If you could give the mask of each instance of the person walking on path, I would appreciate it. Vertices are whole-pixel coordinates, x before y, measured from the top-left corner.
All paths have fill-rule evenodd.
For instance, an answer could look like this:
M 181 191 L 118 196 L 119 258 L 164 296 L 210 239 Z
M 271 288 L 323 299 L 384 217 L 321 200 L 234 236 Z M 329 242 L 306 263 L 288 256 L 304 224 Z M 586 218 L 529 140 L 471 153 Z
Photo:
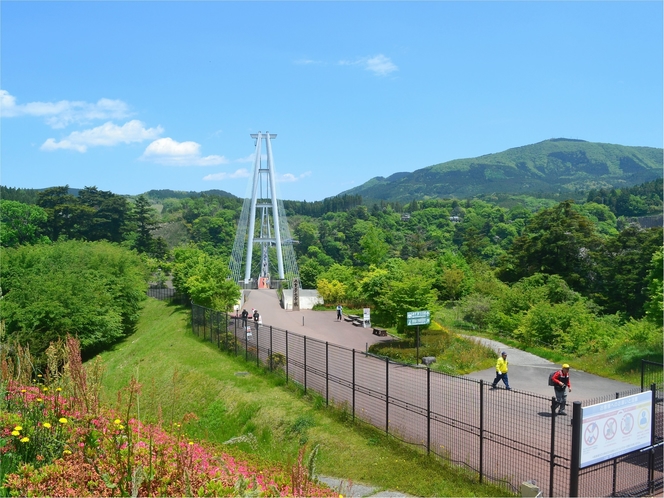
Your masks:
M 571 383 L 569 375 L 569 364 L 563 364 L 561 369 L 553 374 L 552 379 L 554 386 L 554 390 L 557 402 L 559 407 L 558 412 L 559 415 L 566 415 L 565 408 L 566 408 L 567 390 L 571 391 Z
M 494 390 L 497 386 L 497 384 L 501 379 L 505 386 L 506 390 L 511 390 L 508 379 L 508 367 L 507 354 L 504 350 L 501 355 L 498 359 L 496 365 L 496 376 L 491 386 Z
M 339 304 L 336 309 L 337 313 L 337 320 L 340 321 L 342 320 L 342 317 L 343 307 Z
M 246 330 L 247 325 L 247 321 L 249 313 L 247 313 L 249 312 L 245 309 L 244 308 L 241 314 L 242 322 L 243 329 L 244 327 Z

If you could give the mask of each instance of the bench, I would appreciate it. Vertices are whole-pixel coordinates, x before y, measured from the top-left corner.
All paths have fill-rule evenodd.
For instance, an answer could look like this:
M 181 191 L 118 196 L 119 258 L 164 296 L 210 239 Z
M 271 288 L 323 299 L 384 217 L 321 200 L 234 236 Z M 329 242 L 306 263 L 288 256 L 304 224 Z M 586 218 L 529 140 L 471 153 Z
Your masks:
M 387 332 L 385 329 L 377 328 L 373 328 L 373 334 L 379 336 L 383 337 L 387 336 Z
M 352 322 L 353 325 L 356 326 L 363 326 L 363 322 L 362 321 L 358 319 L 354 319 Z
M 344 321 L 349 322 L 353 322 L 354 320 L 353 318 L 347 315 L 344 315 Z

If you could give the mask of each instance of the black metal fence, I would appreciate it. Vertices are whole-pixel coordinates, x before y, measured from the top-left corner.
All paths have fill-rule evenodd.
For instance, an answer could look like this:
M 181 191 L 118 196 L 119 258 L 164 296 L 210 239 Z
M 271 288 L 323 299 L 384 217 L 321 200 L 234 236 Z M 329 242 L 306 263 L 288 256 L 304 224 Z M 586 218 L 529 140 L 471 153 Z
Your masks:
M 189 301 L 188 297 L 185 294 L 177 292 L 174 288 L 153 286 L 150 286 L 147 291 L 148 297 L 152 297 L 159 300 L 166 300 L 173 303 L 178 304 L 187 304 Z
M 313 390 L 324 398 L 325 402 L 347 411 L 353 418 L 370 424 L 407 443 L 418 446 L 430 453 L 477 472 L 479 479 L 503 484 L 516 493 L 523 481 L 535 481 L 545 496 L 567 496 L 570 490 L 572 428 L 568 417 L 557 417 L 554 399 L 519 391 L 493 390 L 483 381 L 439 373 L 426 368 L 403 364 L 265 325 L 261 325 L 193 304 L 192 309 L 192 330 L 196 335 L 216 344 L 221 349 L 273 371 L 280 371 L 288 382 L 296 382 L 306 391 Z M 584 470 L 579 478 L 582 496 L 615 496 L 642 495 L 662 488 L 661 455 L 658 470 L 656 459 L 649 458 L 647 468 L 643 467 L 643 456 L 632 454 Z M 662 425 L 658 423 L 655 437 L 662 439 Z M 662 398 L 656 408 L 661 423 Z M 621 397 L 630 393 L 616 394 Z

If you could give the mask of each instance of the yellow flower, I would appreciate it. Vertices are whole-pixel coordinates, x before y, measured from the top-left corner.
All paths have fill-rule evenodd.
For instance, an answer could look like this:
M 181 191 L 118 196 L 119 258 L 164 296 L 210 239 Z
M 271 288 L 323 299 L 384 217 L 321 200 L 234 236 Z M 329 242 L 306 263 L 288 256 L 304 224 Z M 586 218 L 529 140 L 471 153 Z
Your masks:
M 29 437 L 26 436 L 19 440 L 23 443 L 25 443 L 29 442 Z
M 20 432 L 15 430 L 10 433 L 14 436 L 19 436 L 20 434 Z
M 19 431 L 23 430 L 22 426 L 18 425 L 17 426 L 16 425 L 14 429 L 15 431 Z
M 68 422 L 66 418 L 63 417 L 59 419 L 59 423 L 63 424 L 67 424 L 67 422 Z
M 49 388 L 48 387 L 44 387 L 43 390 L 45 392 L 49 390 Z
M 43 426 L 43 427 L 47 428 L 51 428 L 51 424 L 47 422 L 46 422 L 42 424 Z
M 41 378 L 42 376 L 42 374 L 38 374 L 37 377 Z
M 189 441 L 189 445 L 193 445 L 195 443 L 193 441 Z
M 43 399 L 41 398 L 37 398 L 36 401 L 39 402 L 43 402 Z
M 57 391 L 59 392 L 63 390 L 62 389 L 61 387 L 57 387 L 56 390 Z
M 119 419 L 115 419 L 113 423 L 116 425 L 119 425 L 121 422 L 121 420 Z
M 27 390 L 23 389 L 22 388 L 21 393 L 25 393 L 26 391 Z
M 63 451 L 63 455 L 64 454 L 68 455 L 72 453 L 70 450 L 66 449 Z
M 124 429 L 124 426 L 123 425 L 119 425 L 118 427 L 120 430 Z

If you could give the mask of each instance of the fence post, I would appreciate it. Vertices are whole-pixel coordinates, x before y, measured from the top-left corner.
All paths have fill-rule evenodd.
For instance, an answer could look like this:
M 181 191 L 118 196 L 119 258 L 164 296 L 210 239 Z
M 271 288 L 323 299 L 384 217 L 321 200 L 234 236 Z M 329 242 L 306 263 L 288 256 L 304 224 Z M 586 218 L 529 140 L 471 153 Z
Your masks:
M 356 360 L 355 358 L 356 354 L 355 353 L 355 349 L 353 349 L 352 352 L 352 418 L 354 422 L 355 420 L 355 394 L 356 390 L 355 379 L 355 364 Z
M 237 320 L 235 320 L 234 339 L 234 348 L 236 358 L 238 356 L 237 345 Z
M 613 462 L 613 466 L 612 487 L 612 492 L 611 496 L 616 496 L 617 480 L 617 465 L 618 459 L 614 457 Z M 621 393 L 617 392 L 616 391 L 615 398 L 615 399 L 619 399 Z
M 555 456 L 555 434 L 556 410 L 558 403 L 556 397 L 552 395 L 551 402 L 551 414 L 550 455 L 550 465 L 549 488 L 549 497 L 554 498 L 554 490 L 553 492 L 554 484 Z
M 329 367 L 328 369 L 329 363 L 329 344 L 326 340 L 325 346 L 326 344 L 326 357 L 325 361 L 326 381 L 326 405 L 329 405 Z
M 259 325 L 260 324 L 256 323 L 256 353 L 257 359 L 256 361 L 257 367 L 260 367 L 260 356 L 259 337 Z
M 641 392 L 644 392 L 644 384 L 645 366 L 645 361 L 643 358 L 641 361 Z
M 245 362 L 248 362 L 248 328 L 250 327 L 244 327 L 245 345 Z
M 385 362 L 386 367 L 386 371 L 385 380 L 386 378 L 385 386 L 386 408 L 386 418 L 385 425 L 386 423 L 385 429 L 387 434 L 389 434 L 389 358 L 386 357 Z
M 216 332 L 217 340 L 217 348 L 220 349 L 220 340 L 221 320 L 221 312 L 218 312 L 217 315 L 217 334 Z
M 286 360 L 286 382 L 288 385 L 289 375 L 289 361 L 288 340 L 288 331 L 286 330 L 285 344 Z
M 654 495 L 655 485 L 654 469 L 655 465 L 655 450 L 653 447 L 656 443 L 656 393 L 657 387 L 655 382 L 651 384 L 652 399 L 651 404 L 652 408 L 651 417 L 651 447 L 649 451 L 649 466 L 648 470 L 649 490 L 649 495 Z
M 205 342 L 206 338 L 207 320 L 207 308 L 203 308 L 203 339 Z
M 479 418 L 480 416 L 479 425 L 479 435 L 480 439 L 479 444 L 479 482 L 482 483 L 483 481 L 483 472 L 484 450 L 484 383 L 483 379 L 480 379 L 479 387 L 480 389 L 480 409 Z
M 304 338 L 304 349 L 303 347 L 304 353 L 304 393 L 306 396 L 307 390 L 307 363 L 306 346 L 306 342 L 307 336 L 303 336 Z
M 430 381 L 431 371 L 429 366 L 427 366 L 427 454 L 430 454 L 430 446 L 431 424 L 431 400 L 430 391 L 431 385 Z
M 270 367 L 270 371 L 273 371 L 273 330 L 271 325 L 269 329 L 270 333 L 270 337 L 269 342 L 270 340 L 269 355 Z
M 580 401 L 573 401 L 573 408 L 572 433 L 572 443 L 570 465 L 570 489 L 569 496 L 572 498 L 578 497 L 580 461 L 581 451 L 582 425 L 582 406 Z
M 192 332 L 195 333 L 196 333 L 195 328 L 195 317 L 196 309 L 192 302 L 192 311 L 191 322 Z

